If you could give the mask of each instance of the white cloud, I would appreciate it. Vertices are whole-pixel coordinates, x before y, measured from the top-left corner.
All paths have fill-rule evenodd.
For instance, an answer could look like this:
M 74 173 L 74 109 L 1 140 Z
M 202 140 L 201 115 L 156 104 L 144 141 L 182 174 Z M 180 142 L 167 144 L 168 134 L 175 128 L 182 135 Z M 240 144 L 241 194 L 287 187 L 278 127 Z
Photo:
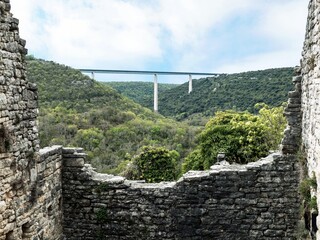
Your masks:
M 184 45 L 191 46 L 198 41 L 202 41 L 202 40 L 212 28 L 222 24 L 225 19 L 240 11 L 245 11 L 251 6 L 252 0 L 214 0 L 216 1 L 208 0 L 174 0 L 176 1 L 168 0 L 160 0 L 160 20 L 165 29 L 169 31 L 173 44 L 175 44 L 179 47 L 183 47 Z
M 269 3 L 257 1 L 255 8 L 260 14 L 253 32 L 254 33 L 253 37 L 264 38 L 268 44 L 266 50 L 245 56 L 241 58 L 235 59 L 231 62 L 225 63 L 217 68 L 218 71 L 227 72 L 231 73 L 251 70 L 255 70 L 279 67 L 288 67 L 298 65 L 300 60 L 304 37 L 306 22 L 307 18 L 308 0 L 285 0 L 282 2 L 272 2 L 276 0 L 272 0 Z
M 161 51 L 157 37 L 159 29 L 148 20 L 151 14 L 149 10 L 135 6 L 128 2 L 113 0 L 104 1 L 102 0 L 97 0 L 90 4 L 86 1 L 42 0 L 34 0 L 32 5 L 25 9 L 31 13 L 40 10 L 45 14 L 45 18 L 38 16 L 33 16 L 33 20 L 37 21 L 32 23 L 32 17 L 21 12 L 20 6 L 16 5 L 17 9 L 17 15 L 21 16 L 21 29 L 30 24 L 35 27 L 26 27 L 26 31 L 22 31 L 22 35 L 26 34 L 28 45 L 31 51 L 36 51 L 40 49 L 46 49 L 49 58 L 68 64 L 75 66 L 85 66 L 100 65 L 104 64 L 108 65 L 119 66 L 125 63 L 128 65 L 140 65 L 150 58 L 157 58 L 161 56 Z M 41 28 L 42 34 L 39 32 Z
M 298 63 L 303 41 L 307 10 L 308 0 L 213 0 L 155 0 L 151 1 L 133 0 L 129 1 L 119 0 L 54 0 L 11 0 L 13 15 L 20 19 L 21 36 L 27 40 L 27 46 L 35 56 L 55 61 L 76 67 L 114 68 L 125 69 L 143 69 L 148 68 L 159 69 L 159 65 L 149 66 L 153 64 L 165 64 L 168 70 L 199 71 L 225 71 L 234 72 L 238 69 L 247 70 L 262 68 L 284 66 L 292 66 L 293 62 Z M 230 32 L 229 25 L 231 21 L 233 30 L 241 27 L 240 33 L 235 37 L 240 38 L 256 39 L 257 46 L 261 40 L 260 48 L 233 57 L 232 43 L 221 36 Z M 237 21 L 237 17 L 245 19 L 250 23 Z M 236 48 L 241 49 L 245 47 L 241 44 Z M 267 46 L 262 45 L 267 42 Z
M 22 38 L 27 40 L 27 47 L 28 47 L 32 46 L 32 50 L 35 51 L 42 51 L 43 42 L 43 31 L 41 31 L 41 29 L 38 24 L 38 19 L 35 17 L 36 13 L 36 8 L 34 7 L 36 4 L 36 0 L 18 1 L 20 0 L 13 0 L 11 1 L 12 5 L 12 8 L 13 16 L 19 19 L 20 34 Z
M 292 52 L 284 51 L 277 51 L 271 52 L 247 56 L 243 58 L 234 60 L 235 61 L 219 66 L 217 72 L 229 73 L 233 73 L 249 71 L 254 70 L 260 70 L 279 67 L 293 67 L 299 64 L 299 57 L 296 53 Z
M 256 32 L 266 37 L 271 41 L 276 43 L 286 48 L 299 45 L 301 48 L 304 35 L 304 31 L 306 23 L 308 0 L 293 0 L 291 1 L 285 1 L 278 4 L 264 4 L 260 6 L 262 15 L 260 18 L 256 28 L 255 29 Z M 298 37 L 301 41 L 295 41 Z

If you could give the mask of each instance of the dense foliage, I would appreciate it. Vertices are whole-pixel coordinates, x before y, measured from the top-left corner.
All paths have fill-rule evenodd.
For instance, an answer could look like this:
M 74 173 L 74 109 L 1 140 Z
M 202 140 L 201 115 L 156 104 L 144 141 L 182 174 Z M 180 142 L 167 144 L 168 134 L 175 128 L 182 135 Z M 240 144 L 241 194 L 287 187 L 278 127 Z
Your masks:
M 256 113 L 255 104 L 260 102 L 264 102 L 272 107 L 280 106 L 283 102 L 287 101 L 287 92 L 293 89 L 292 78 L 293 72 L 293 68 L 279 68 L 275 69 L 271 69 L 233 74 L 222 74 L 217 77 L 204 78 L 197 80 L 193 80 L 193 91 L 188 95 L 188 83 L 169 89 L 159 94 L 159 112 L 166 116 L 174 117 L 179 120 L 189 119 L 189 123 L 196 125 L 205 123 L 202 117 L 213 116 L 216 111 L 222 111 L 231 109 L 238 111 L 248 111 L 252 113 Z M 135 92 L 131 85 L 122 86 L 121 91 L 126 92 L 133 92 L 128 96 L 137 100 L 141 104 L 151 109 L 153 108 L 153 103 L 152 96 L 148 99 L 139 100 L 134 96 Z
M 283 107 L 271 108 L 264 104 L 260 106 L 259 115 L 254 115 L 248 112 L 237 112 L 233 111 L 217 112 L 215 116 L 207 123 L 205 128 L 199 136 L 199 143 L 195 150 L 188 155 L 183 165 L 183 173 L 191 169 L 196 170 L 200 170 L 207 169 L 216 162 L 217 155 L 221 152 L 225 153 L 226 160 L 229 162 L 242 163 L 246 163 L 257 160 L 266 155 L 270 149 L 278 149 L 286 123 L 283 113 Z
M 284 130 L 287 124 L 287 121 L 283 114 L 286 103 L 284 103 L 280 106 L 271 108 L 271 107 L 264 103 L 257 103 L 254 107 L 258 110 L 259 116 L 259 121 L 265 125 L 267 129 L 266 136 L 265 136 L 267 140 L 269 148 L 269 150 L 277 150 L 282 139 Z
M 152 106 L 154 93 L 154 83 L 150 82 L 101 82 L 104 84 L 113 88 L 119 92 L 121 94 L 144 106 Z M 178 84 L 167 84 L 159 83 L 158 86 L 158 91 L 159 95 L 162 95 L 165 91 L 173 88 L 178 86 Z M 149 108 L 152 109 L 154 108 Z
M 121 95 L 111 88 L 93 80 L 74 69 L 52 62 L 35 59 L 29 56 L 27 60 L 28 80 L 37 83 L 39 93 L 40 113 L 39 117 L 40 143 L 42 147 L 57 144 L 67 146 L 76 146 L 83 147 L 89 155 L 89 160 L 98 171 L 117 173 L 117 167 L 122 161 L 138 154 L 138 150 L 144 146 L 161 146 L 178 151 L 182 158 L 187 155 L 194 145 L 193 138 L 197 130 L 186 125 L 166 118 L 147 109 Z
M 149 182 L 153 182 L 170 181 L 175 180 L 178 174 L 177 167 L 177 162 L 179 158 L 179 153 L 174 150 L 170 151 L 162 147 L 152 147 L 146 146 L 142 148 L 141 153 L 134 158 L 131 163 L 128 163 L 129 169 L 127 169 L 127 174 L 133 179 L 143 179 Z
M 91 79 L 72 68 L 51 62 L 36 59 L 29 56 L 27 60 L 28 77 L 30 81 L 37 83 L 39 91 L 40 114 L 39 119 L 40 139 L 42 147 L 57 144 L 67 146 L 83 147 L 89 155 L 88 159 L 99 172 L 120 173 L 135 179 L 145 178 L 149 182 L 171 180 L 179 174 L 178 168 L 184 160 L 183 170 L 196 169 L 207 169 L 214 163 L 218 152 L 225 152 L 229 161 L 243 163 L 255 160 L 264 155 L 271 149 L 276 149 L 282 136 L 285 121 L 282 115 L 283 107 L 273 108 L 265 104 L 258 104 L 255 109 L 252 105 L 262 100 L 273 105 L 279 104 L 280 96 L 287 94 L 287 77 L 292 69 L 269 70 L 232 75 L 223 75 L 215 79 L 202 79 L 194 82 L 194 91 L 190 95 L 181 93 L 181 88 L 187 94 L 187 86 L 183 85 L 163 92 L 161 98 L 167 97 L 166 101 L 162 100 L 159 104 L 171 105 L 165 111 L 181 119 L 186 117 L 195 125 L 203 125 L 208 120 L 203 116 L 216 115 L 207 124 L 205 128 L 198 138 L 198 145 L 195 149 L 194 137 L 202 128 L 190 127 L 185 123 L 177 122 L 154 113 L 120 94 L 110 87 Z M 260 115 L 254 115 L 248 112 L 216 111 L 224 108 L 248 109 Z M 263 89 L 265 95 L 261 95 L 262 90 L 258 79 L 268 79 L 269 88 Z M 237 105 L 230 105 L 230 99 Z M 140 91 L 136 90 L 140 95 L 145 89 Z M 162 169 L 162 163 L 167 167 Z

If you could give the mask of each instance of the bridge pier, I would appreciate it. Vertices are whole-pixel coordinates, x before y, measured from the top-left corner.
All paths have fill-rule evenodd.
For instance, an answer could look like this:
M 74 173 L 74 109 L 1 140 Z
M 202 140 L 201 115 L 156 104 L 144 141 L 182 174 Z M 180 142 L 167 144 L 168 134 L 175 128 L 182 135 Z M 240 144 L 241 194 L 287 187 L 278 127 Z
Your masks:
M 154 112 L 158 112 L 158 85 L 157 74 L 154 74 Z
M 189 77 L 189 85 L 188 94 L 189 94 L 193 91 L 192 80 L 192 75 L 199 75 L 206 76 L 204 75 L 211 76 L 219 76 L 219 74 L 212 73 L 196 72 L 176 72 L 156 71 L 146 71 L 126 70 L 115 70 L 95 69 L 78 69 L 82 72 L 91 73 L 91 78 L 94 79 L 95 77 L 95 73 L 112 74 L 139 74 L 146 75 L 144 74 L 150 75 L 154 75 L 154 112 L 158 112 L 158 82 L 157 75 L 188 75 Z
M 188 93 L 190 94 L 192 91 L 192 76 L 193 75 L 189 74 L 189 88 Z

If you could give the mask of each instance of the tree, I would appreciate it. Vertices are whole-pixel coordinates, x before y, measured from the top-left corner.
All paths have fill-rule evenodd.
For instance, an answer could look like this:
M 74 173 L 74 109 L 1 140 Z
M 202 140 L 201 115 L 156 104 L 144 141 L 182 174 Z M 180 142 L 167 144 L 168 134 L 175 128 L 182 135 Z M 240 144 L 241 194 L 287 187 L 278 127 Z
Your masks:
M 207 123 L 205 128 L 201 133 L 198 138 L 199 143 L 196 149 L 187 156 L 183 165 L 183 173 L 191 169 L 196 170 L 202 170 L 207 169 L 216 162 L 216 157 L 219 152 L 224 152 L 227 160 L 230 162 L 240 163 L 242 164 L 257 160 L 267 154 L 270 149 L 275 149 L 279 144 L 282 137 L 284 128 L 286 123 L 282 116 L 283 107 L 273 109 L 268 107 L 266 104 L 261 104 L 260 115 L 256 115 L 246 112 L 237 112 L 233 111 L 217 112 L 214 118 L 213 118 Z
M 177 173 L 177 161 L 179 157 L 178 152 L 174 150 L 170 151 L 163 147 L 158 147 L 144 146 L 140 154 L 133 159 L 132 168 L 136 170 L 135 176 L 132 177 L 135 179 L 143 179 L 147 182 L 151 182 L 170 181 L 175 180 Z
M 259 103 L 255 105 L 255 109 L 259 109 L 259 119 L 261 123 L 266 125 L 267 129 L 267 136 L 269 144 L 270 149 L 275 150 L 279 148 L 279 145 L 283 137 L 283 133 L 287 124 L 287 121 L 284 115 L 283 116 L 284 109 L 287 103 L 283 103 L 281 106 L 272 108 L 266 104 L 264 103 Z
M 75 141 L 78 146 L 82 147 L 88 151 L 92 151 L 99 146 L 100 143 L 104 137 L 102 131 L 97 128 L 93 127 L 95 128 L 83 129 L 81 129 L 77 131 L 77 133 L 75 137 Z

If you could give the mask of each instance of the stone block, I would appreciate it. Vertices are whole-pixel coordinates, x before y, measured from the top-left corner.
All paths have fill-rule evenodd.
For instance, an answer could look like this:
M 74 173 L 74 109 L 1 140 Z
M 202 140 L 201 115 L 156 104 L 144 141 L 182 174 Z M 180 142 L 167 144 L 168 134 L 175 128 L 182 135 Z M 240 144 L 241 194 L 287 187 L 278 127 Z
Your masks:
M 85 162 L 83 158 L 66 158 L 64 159 L 63 160 L 63 166 L 70 167 L 83 167 Z

